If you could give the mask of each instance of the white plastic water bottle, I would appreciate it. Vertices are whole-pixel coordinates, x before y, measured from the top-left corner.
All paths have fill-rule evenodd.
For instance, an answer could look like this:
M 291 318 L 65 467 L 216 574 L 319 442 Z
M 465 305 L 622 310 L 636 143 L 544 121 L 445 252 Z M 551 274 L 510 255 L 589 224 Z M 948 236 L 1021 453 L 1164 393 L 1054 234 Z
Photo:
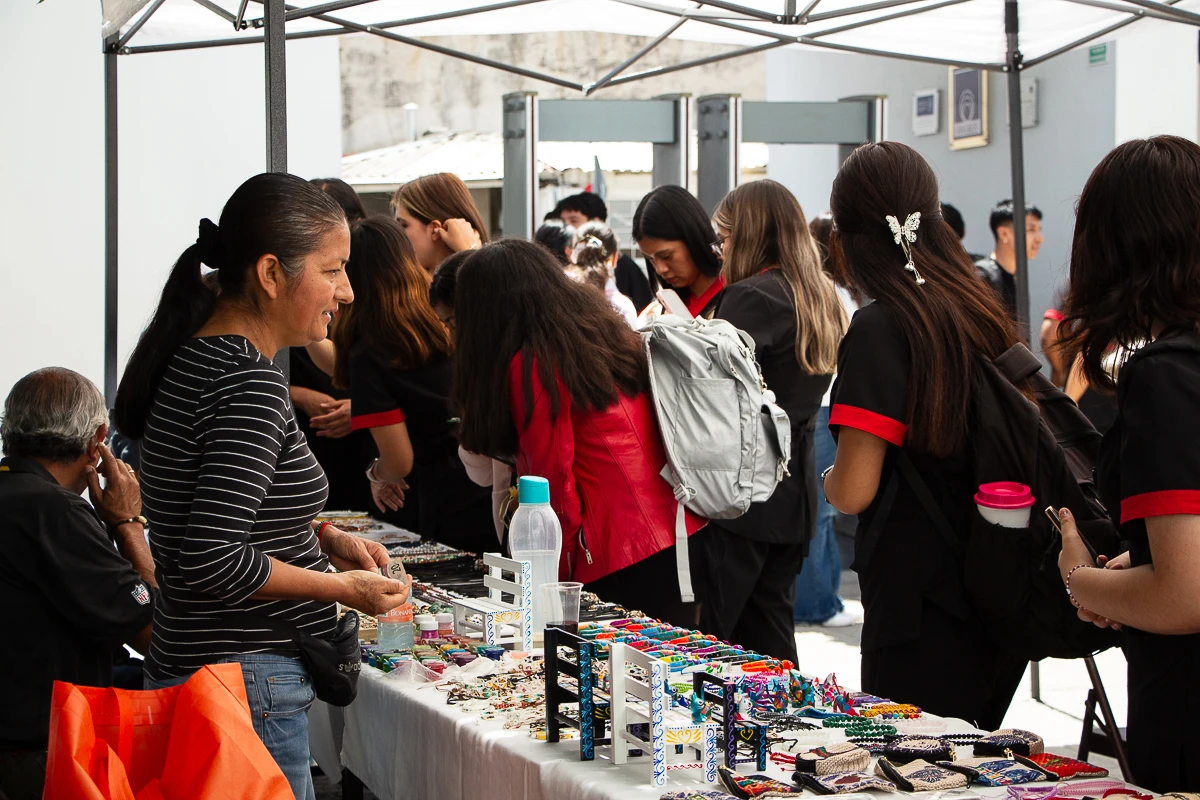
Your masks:
M 545 627 L 546 613 L 541 597 L 540 586 L 545 583 L 553 583 L 559 580 L 558 570 L 562 544 L 562 531 L 556 514 L 551 507 L 548 481 L 542 477 L 524 476 L 519 479 L 519 506 L 510 523 L 509 547 L 513 559 L 531 561 L 533 606 L 532 622 L 534 634 L 540 634 Z
M 414 644 L 414 612 L 411 603 L 407 602 L 389 611 L 378 616 L 377 640 L 380 649 L 384 651 L 396 651 L 404 653 L 411 652 Z

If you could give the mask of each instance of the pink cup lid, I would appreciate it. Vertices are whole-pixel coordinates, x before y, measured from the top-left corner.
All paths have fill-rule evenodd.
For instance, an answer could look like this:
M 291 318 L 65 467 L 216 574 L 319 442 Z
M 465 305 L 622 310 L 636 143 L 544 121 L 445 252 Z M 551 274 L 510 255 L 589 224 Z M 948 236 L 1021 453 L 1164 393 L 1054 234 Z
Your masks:
M 999 509 L 1021 509 L 1030 507 L 1035 503 L 1035 499 L 1032 495 L 1030 488 L 1026 485 L 1014 482 L 995 482 L 981 485 L 974 499 L 977 504 L 984 507 Z

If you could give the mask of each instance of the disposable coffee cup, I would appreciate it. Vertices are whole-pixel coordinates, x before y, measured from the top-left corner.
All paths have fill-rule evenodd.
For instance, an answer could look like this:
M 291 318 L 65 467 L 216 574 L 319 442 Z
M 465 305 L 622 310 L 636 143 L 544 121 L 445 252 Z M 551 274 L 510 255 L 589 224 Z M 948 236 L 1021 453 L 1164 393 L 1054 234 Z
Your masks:
M 1014 482 L 995 482 L 980 485 L 974 499 L 980 514 L 986 521 L 1002 527 L 1018 529 L 1029 527 L 1031 509 L 1035 502 L 1029 486 Z

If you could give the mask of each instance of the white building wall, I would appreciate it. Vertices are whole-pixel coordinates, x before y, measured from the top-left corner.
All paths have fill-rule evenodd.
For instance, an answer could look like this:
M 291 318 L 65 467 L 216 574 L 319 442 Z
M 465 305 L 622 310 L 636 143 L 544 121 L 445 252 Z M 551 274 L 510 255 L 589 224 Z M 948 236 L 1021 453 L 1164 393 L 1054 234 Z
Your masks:
M 99 1 L 0 2 L 0 113 L 0 240 L 6 243 L 0 259 L 0 293 L 9 302 L 0 320 L 0 396 L 5 396 L 17 378 L 40 366 L 61 365 L 80 371 L 100 385 L 103 380 L 104 245 L 103 60 L 101 52 Z M 164 276 L 179 253 L 194 239 L 200 217 L 218 218 L 222 203 L 241 181 L 265 168 L 263 60 L 261 45 L 122 57 L 119 63 L 121 260 L 119 346 L 122 365 L 158 298 Z M 341 108 L 338 45 L 333 38 L 288 43 L 290 170 L 305 177 L 337 176 L 341 166 Z
M 1200 94 L 1200 73 L 1197 33 L 1194 27 L 1158 21 L 1145 21 L 1130 27 L 1117 44 L 1115 102 L 1117 143 L 1158 134 L 1174 134 L 1196 141 L 1198 133 L 1198 98 Z

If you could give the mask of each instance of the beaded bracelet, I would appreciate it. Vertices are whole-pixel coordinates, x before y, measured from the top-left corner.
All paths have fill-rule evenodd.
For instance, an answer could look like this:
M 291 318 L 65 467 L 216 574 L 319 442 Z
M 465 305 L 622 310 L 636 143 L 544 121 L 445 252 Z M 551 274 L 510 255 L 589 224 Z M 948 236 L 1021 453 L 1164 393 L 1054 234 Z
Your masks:
M 979 734 L 944 734 L 936 737 L 949 743 L 957 745 L 973 745 L 983 737 Z
M 825 718 L 822 722 L 824 727 L 835 728 L 847 728 L 856 723 L 862 721 L 862 717 L 857 717 L 846 715 L 838 715 Z
M 1067 594 L 1070 601 L 1077 609 L 1083 610 L 1084 608 L 1076 599 L 1071 589 L 1070 583 L 1072 575 L 1079 569 L 1092 566 L 1085 563 L 1081 563 L 1071 568 L 1068 572 L 1064 582 Z

